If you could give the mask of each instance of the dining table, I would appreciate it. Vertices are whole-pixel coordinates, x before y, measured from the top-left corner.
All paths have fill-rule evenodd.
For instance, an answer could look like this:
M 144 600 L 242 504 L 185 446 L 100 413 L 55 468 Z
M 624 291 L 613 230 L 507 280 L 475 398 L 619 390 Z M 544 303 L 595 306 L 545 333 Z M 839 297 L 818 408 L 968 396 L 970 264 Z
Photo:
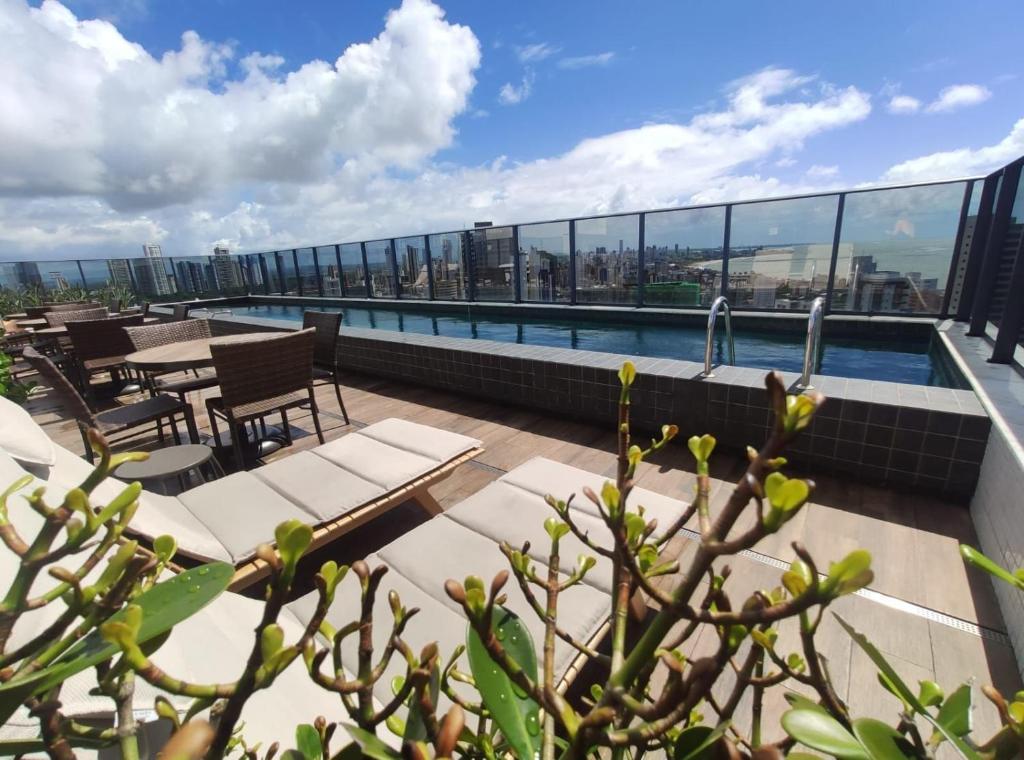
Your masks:
M 267 339 L 281 334 L 274 332 L 257 332 L 206 338 L 176 342 L 137 351 L 126 355 L 125 362 L 129 367 L 147 372 L 166 372 L 187 371 L 212 366 L 211 345 L 247 342 Z
M 15 320 L 15 324 L 20 328 L 24 329 L 31 328 L 44 328 L 48 326 L 48 321 L 44 318 L 30 318 L 28 319 L 21 319 Z
M 59 337 L 67 335 L 67 329 L 66 324 L 40 329 L 35 329 L 34 332 L 37 335 L 45 335 Z M 147 317 L 143 320 L 145 324 L 153 324 L 162 321 L 159 317 Z M 131 316 L 129 315 L 113 315 L 116 316 Z

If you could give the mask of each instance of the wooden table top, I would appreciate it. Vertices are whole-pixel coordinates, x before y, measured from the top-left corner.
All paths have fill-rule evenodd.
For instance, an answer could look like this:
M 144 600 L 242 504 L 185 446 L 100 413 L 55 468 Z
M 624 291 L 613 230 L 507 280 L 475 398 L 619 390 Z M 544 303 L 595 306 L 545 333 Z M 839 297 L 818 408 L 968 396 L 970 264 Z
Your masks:
M 209 345 L 254 341 L 281 336 L 280 332 L 259 332 L 200 339 L 172 343 L 128 354 L 124 359 L 129 366 L 139 369 L 150 371 L 177 371 L 195 369 L 213 365 Z
M 28 319 L 29 318 L 27 313 L 21 312 L 23 313 L 12 313 L 5 316 L 4 320 L 8 321 L 12 321 L 24 319 Z
M 67 334 L 67 330 L 66 325 L 61 325 L 42 329 L 37 329 L 33 332 L 38 335 L 48 335 L 59 336 Z M 144 320 L 144 324 L 152 324 L 162 321 L 157 317 L 146 317 Z M 130 316 L 132 315 L 118 314 L 113 316 Z
M 38 318 L 36 319 L 22 319 L 16 320 L 16 326 L 23 328 L 47 327 L 48 323 L 45 318 Z

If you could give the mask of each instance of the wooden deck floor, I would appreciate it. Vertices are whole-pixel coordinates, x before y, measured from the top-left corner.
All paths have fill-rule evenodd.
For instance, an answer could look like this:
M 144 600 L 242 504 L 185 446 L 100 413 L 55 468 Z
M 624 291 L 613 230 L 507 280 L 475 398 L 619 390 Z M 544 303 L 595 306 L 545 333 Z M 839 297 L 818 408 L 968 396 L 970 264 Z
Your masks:
M 792 560 L 791 541 L 802 541 L 823 568 L 858 546 L 872 551 L 876 578 L 869 595 L 844 598 L 836 608 L 890 657 L 906 680 L 935 679 L 949 692 L 967 678 L 996 685 L 1005 695 L 1020 687 L 1018 672 L 988 578 L 962 564 L 956 549 L 960 542 L 976 543 L 969 515 L 964 507 L 913 494 L 896 493 L 870 485 L 832 478 L 818 478 L 814 501 L 778 534 L 757 547 L 757 553 L 732 559 L 734 599 L 742 599 L 739 589 L 771 588 L 779 584 L 779 563 Z M 320 386 L 317 395 L 328 440 L 388 417 L 398 417 L 476 437 L 483 441 L 487 451 L 434 490 L 434 494 L 446 509 L 533 456 L 543 456 L 611 477 L 614 471 L 615 435 L 605 428 L 392 381 L 354 375 L 345 378 L 344 396 L 352 426 L 343 424 L 331 386 Z M 820 640 L 842 697 L 848 699 L 855 713 L 891 718 L 899 705 L 877 682 L 873 666 L 832 619 L 825 620 Z M 341 562 L 364 556 L 426 519 L 408 504 L 362 528 L 328 549 Z M 638 483 L 654 491 L 686 500 L 691 497 L 694 479 L 685 445 L 673 445 L 653 462 L 643 464 Z M 52 437 L 74 452 L 82 452 L 77 429 L 42 388 L 28 407 Z M 739 457 L 715 454 L 715 504 L 721 504 L 743 467 Z M 291 426 L 299 434 L 293 447 L 273 455 L 282 457 L 317 444 L 308 413 L 292 415 Z M 982 735 L 999 722 L 986 702 L 976 710 L 976 726 Z M 193 400 L 201 430 L 209 430 L 199 397 Z M 795 642 L 795 630 L 786 630 L 783 637 Z

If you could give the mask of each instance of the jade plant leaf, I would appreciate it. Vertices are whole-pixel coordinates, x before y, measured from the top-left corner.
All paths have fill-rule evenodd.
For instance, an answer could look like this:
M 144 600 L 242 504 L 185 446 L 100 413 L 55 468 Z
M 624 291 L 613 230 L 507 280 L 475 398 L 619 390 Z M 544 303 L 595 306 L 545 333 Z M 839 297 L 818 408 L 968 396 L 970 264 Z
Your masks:
M 966 562 L 1020 589 L 1024 589 L 1024 579 L 1012 574 L 976 549 L 963 543 L 960 547 L 960 554 Z
M 524 692 L 512 683 L 505 671 L 494 662 L 478 635 L 470 625 L 467 636 L 467 651 L 473 676 L 484 703 L 509 745 L 520 758 L 533 758 L 540 750 L 539 706 Z M 532 639 L 524 624 L 515 614 L 501 607 L 495 607 L 493 619 L 494 634 L 510 657 L 535 684 L 538 680 L 537 659 Z
M 906 756 L 900 749 L 897 743 L 900 736 L 892 727 L 878 720 L 871 718 L 862 718 L 853 720 L 852 725 L 854 734 L 872 760 L 905 760 Z
M 688 727 L 681 732 L 674 746 L 673 755 L 673 760 L 705 760 L 716 756 L 714 745 L 725 733 L 729 726 L 729 722 L 724 722 L 715 727 L 701 725 Z
M 142 609 L 141 624 L 135 640 L 141 644 L 165 633 L 179 623 L 197 613 L 226 589 L 234 573 L 233 565 L 221 562 L 215 562 L 185 571 L 174 577 L 157 584 L 137 597 L 132 603 Z M 118 653 L 118 647 L 102 638 L 98 630 L 93 630 L 51 665 L 22 680 L 14 680 L 0 685 L 0 724 L 5 723 L 17 707 L 26 697 L 46 690 L 79 672 L 109 659 Z M 108 618 L 109 622 L 123 621 L 127 612 L 123 609 Z
M 958 736 L 944 726 L 921 704 L 916 695 L 899 676 L 891 665 L 871 642 L 848 623 L 840 616 L 833 613 L 839 623 L 847 632 L 858 646 L 862 649 L 885 676 L 898 693 L 901 699 L 908 704 L 919 714 L 935 727 L 952 745 L 961 756 L 970 760 L 974 760 L 980 756 Z
M 938 711 L 937 722 L 957 737 L 964 737 L 972 731 L 971 719 L 972 697 L 970 684 L 963 684 L 945 700 Z
M 319 735 L 315 727 L 309 724 L 301 724 L 296 727 L 296 741 L 298 752 L 307 760 L 319 760 L 322 754 L 322 747 Z
M 790 710 L 783 714 L 781 721 L 783 727 L 787 734 L 801 743 L 813 749 L 830 754 L 841 760 L 870 760 L 870 757 L 856 737 L 834 718 L 823 711 L 797 708 Z

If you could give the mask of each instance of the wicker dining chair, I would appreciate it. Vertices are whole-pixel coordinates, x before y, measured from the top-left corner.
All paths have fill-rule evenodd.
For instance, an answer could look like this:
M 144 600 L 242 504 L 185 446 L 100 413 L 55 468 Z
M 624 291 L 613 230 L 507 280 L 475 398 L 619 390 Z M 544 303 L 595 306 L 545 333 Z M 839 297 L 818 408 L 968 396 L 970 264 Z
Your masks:
M 49 311 L 76 311 L 100 308 L 104 306 L 98 302 L 86 301 L 76 301 L 74 302 L 69 302 L 53 304 L 49 304 Z
M 181 321 L 129 327 L 124 328 L 135 351 L 139 351 L 173 343 L 202 339 L 212 337 L 208 321 L 203 319 L 190 319 Z M 178 373 L 156 372 L 143 373 L 145 384 L 152 396 L 161 392 L 175 394 L 184 404 L 187 393 L 218 386 L 217 375 L 208 371 L 201 374 L 193 370 L 194 377 L 176 380 L 167 380 L 166 375 Z
M 164 439 L 163 426 L 165 421 L 169 424 L 175 444 L 180 445 L 182 440 L 177 427 L 178 416 L 184 419 L 191 443 L 200 443 L 193 410 L 190 404 L 180 402 L 169 396 L 160 395 L 131 404 L 96 412 L 63 373 L 58 370 L 51 360 L 31 347 L 26 347 L 23 352 L 24 359 L 60 399 L 69 414 L 75 418 L 81 432 L 86 457 L 90 462 L 94 462 L 94 454 L 87 434 L 88 428 L 96 428 L 113 444 L 149 431 L 141 429 L 151 424 L 162 444 Z
M 62 326 L 71 321 L 80 321 L 106 319 L 110 314 L 106 307 L 100 307 L 96 308 L 72 310 L 51 311 L 44 314 L 43 316 L 46 320 L 49 327 L 55 327 Z
M 141 314 L 83 321 L 68 321 L 66 325 L 78 366 L 83 388 L 90 394 L 90 380 L 92 375 L 103 372 L 109 372 L 114 376 L 120 375 L 125 369 L 125 356 L 135 350 L 124 328 L 143 324 L 144 318 Z
M 337 340 L 344 313 L 332 313 L 306 310 L 303 315 L 303 329 L 315 328 L 313 376 L 314 380 L 327 380 L 333 383 L 340 409 L 346 424 L 349 424 L 349 418 L 342 397 L 339 379 Z
M 222 445 L 217 423 L 218 418 L 224 420 L 230 428 L 235 462 L 240 470 L 246 469 L 243 440 L 245 423 L 263 419 L 274 413 L 280 413 L 287 442 L 292 443 L 286 410 L 309 404 L 319 443 L 324 443 L 313 386 L 313 363 L 315 331 L 310 329 L 271 338 L 234 343 L 210 344 L 211 356 L 222 394 L 208 399 L 206 404 L 214 440 L 219 449 Z

